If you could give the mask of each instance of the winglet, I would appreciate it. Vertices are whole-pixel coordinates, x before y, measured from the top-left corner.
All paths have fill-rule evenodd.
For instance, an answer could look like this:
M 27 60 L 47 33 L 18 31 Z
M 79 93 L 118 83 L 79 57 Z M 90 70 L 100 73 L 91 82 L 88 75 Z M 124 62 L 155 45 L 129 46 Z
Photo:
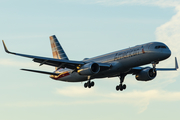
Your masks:
M 178 69 L 179 68 L 178 65 L 177 58 L 175 56 L 175 68 Z
M 4 42 L 4 40 L 2 40 L 4 48 L 7 53 L 12 53 L 10 52 L 9 52 Z

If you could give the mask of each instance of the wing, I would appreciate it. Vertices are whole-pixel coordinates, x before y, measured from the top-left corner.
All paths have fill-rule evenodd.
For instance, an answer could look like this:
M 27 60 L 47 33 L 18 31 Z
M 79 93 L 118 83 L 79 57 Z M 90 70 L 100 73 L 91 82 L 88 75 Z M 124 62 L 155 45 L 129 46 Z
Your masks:
M 78 67 L 76 66 L 81 66 L 87 63 L 83 62 L 84 61 L 77 61 L 67 60 L 57 59 L 45 57 L 36 56 L 23 54 L 11 52 L 8 50 L 4 42 L 5 41 L 2 41 L 4 46 L 5 51 L 8 53 L 24 57 L 31 58 L 32 58 L 34 62 L 40 63 L 40 66 L 44 64 L 46 65 L 55 66 L 53 67 L 63 68 L 65 67 L 71 69 L 75 69 Z M 110 64 L 102 63 L 98 63 L 100 67 L 105 68 L 109 68 L 111 65 Z
M 175 68 L 156 68 L 157 71 L 170 71 L 177 70 L 179 68 L 178 65 L 177 58 L 175 56 Z
M 4 42 L 3 40 L 3 42 L 4 48 L 6 52 L 12 54 L 24 57 L 31 58 L 32 58 L 34 62 L 40 63 L 40 66 L 44 64 L 56 67 L 66 67 L 72 69 L 76 68 L 79 64 L 80 65 L 86 64 L 84 62 L 80 61 L 76 61 L 64 60 L 51 58 L 45 57 L 36 56 L 30 55 L 22 54 L 11 52 L 8 50 Z
M 175 68 L 156 68 L 157 71 L 174 71 L 178 69 L 179 68 L 178 65 L 177 59 L 175 56 Z M 129 73 L 130 74 L 135 74 L 139 72 L 145 68 L 143 67 L 135 67 L 131 69 Z

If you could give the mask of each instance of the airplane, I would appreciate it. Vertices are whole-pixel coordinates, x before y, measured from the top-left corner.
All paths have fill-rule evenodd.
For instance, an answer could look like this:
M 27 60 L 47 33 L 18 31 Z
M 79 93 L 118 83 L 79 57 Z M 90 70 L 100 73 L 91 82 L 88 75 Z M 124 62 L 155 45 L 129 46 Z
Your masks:
M 175 68 L 156 68 L 156 65 L 161 61 L 165 60 L 171 56 L 171 52 L 167 45 L 163 43 L 159 42 L 152 42 L 120 50 L 106 54 L 91 58 L 86 58 L 81 61 L 74 61 L 69 59 L 55 35 L 50 36 L 50 41 L 52 50 L 53 58 L 44 57 L 10 52 L 7 48 L 3 40 L 2 40 L 5 51 L 8 53 L 16 55 L 33 59 L 34 62 L 40 63 L 40 65 L 38 66 L 47 65 L 55 67 L 55 71 L 51 72 L 35 70 L 27 69 L 20 69 L 26 71 L 33 72 L 50 75 L 50 78 L 60 81 L 69 82 L 81 82 L 86 81 L 83 86 L 86 88 L 91 88 L 96 84 L 91 80 L 95 79 L 104 78 L 119 77 L 120 83 L 115 87 L 117 91 L 123 91 L 127 87 L 123 83 L 126 75 L 130 74 L 135 75 L 136 80 L 141 81 L 149 81 L 154 79 L 157 75 L 157 71 L 174 71 L 178 69 L 178 64 L 176 56 L 175 59 Z M 139 67 L 147 64 L 152 64 L 152 67 Z

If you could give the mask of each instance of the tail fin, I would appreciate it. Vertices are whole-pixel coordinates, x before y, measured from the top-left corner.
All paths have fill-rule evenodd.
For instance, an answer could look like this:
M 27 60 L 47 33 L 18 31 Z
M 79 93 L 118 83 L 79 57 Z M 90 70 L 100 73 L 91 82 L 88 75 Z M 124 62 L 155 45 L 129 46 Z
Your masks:
M 50 35 L 50 40 L 51 44 L 52 52 L 54 58 L 59 59 L 69 60 L 66 54 L 60 44 L 55 35 L 51 36 Z

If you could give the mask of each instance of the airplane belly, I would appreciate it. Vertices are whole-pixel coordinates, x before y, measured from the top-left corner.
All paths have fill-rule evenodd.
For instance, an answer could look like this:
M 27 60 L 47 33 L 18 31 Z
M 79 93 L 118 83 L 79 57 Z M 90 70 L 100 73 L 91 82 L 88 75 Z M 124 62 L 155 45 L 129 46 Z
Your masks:
M 79 74 L 75 72 L 67 76 L 57 79 L 57 80 L 67 82 L 77 82 L 86 81 L 87 79 L 87 77 L 79 75 Z
M 103 78 L 108 77 L 117 76 L 121 73 L 126 72 L 124 71 L 128 71 L 131 69 L 129 68 L 124 67 L 122 63 L 120 62 L 114 62 L 113 64 L 112 62 L 112 67 L 110 69 L 103 71 L 102 71 L 99 73 L 93 76 L 95 78 Z

